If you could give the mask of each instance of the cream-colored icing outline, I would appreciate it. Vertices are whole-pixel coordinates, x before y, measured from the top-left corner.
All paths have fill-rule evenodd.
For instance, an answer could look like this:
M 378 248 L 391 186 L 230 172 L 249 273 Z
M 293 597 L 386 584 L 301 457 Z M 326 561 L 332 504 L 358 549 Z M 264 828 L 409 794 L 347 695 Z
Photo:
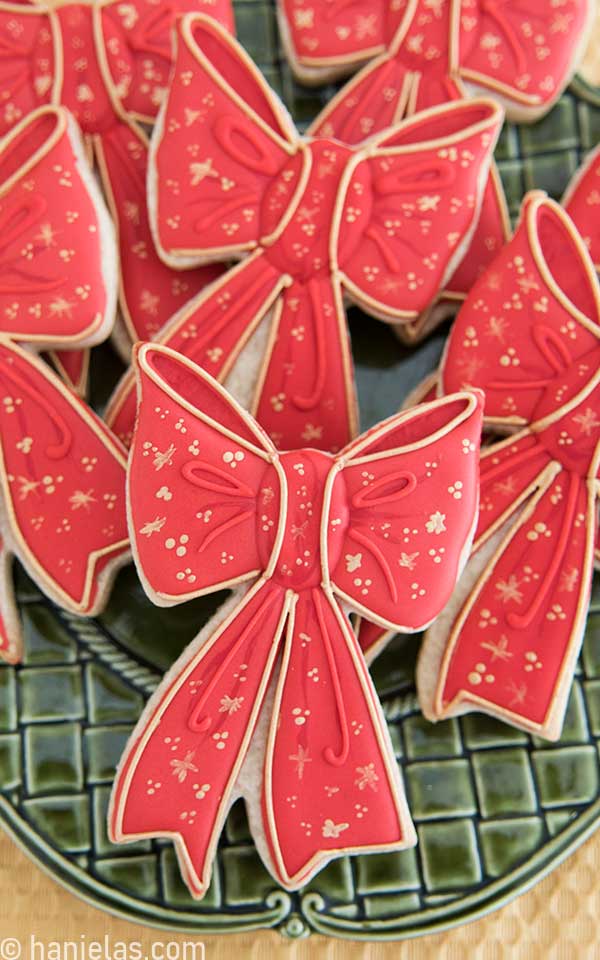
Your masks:
M 492 136 L 487 160 L 481 162 L 477 184 L 477 202 L 473 209 L 469 226 L 448 261 L 440 285 L 440 292 L 435 296 L 434 303 L 442 294 L 443 288 L 462 261 L 477 226 L 483 200 L 483 194 L 492 158 L 493 147 L 500 132 L 500 109 L 493 100 L 482 98 L 468 101 L 457 100 L 419 112 L 395 127 L 388 128 L 365 141 L 363 148 L 355 152 L 348 161 L 341 178 L 334 208 L 330 238 L 330 257 L 333 270 L 337 275 L 343 287 L 352 300 L 378 318 L 386 321 L 391 317 L 398 320 L 418 317 L 421 311 L 392 309 L 385 303 L 371 296 L 350 279 L 339 263 L 338 253 L 342 228 L 341 218 L 345 201 L 356 167 L 362 162 L 380 158 L 404 156 L 429 150 L 438 150 L 496 128 L 496 134 Z M 489 108 L 489 116 L 447 136 L 419 141 L 394 147 L 384 147 L 380 145 L 413 126 L 425 124 L 433 117 L 476 110 L 478 108 Z
M 127 476 L 127 517 L 131 540 L 133 558 L 146 593 L 157 606 L 170 606 L 223 589 L 229 588 L 261 575 L 264 580 L 271 578 L 277 563 L 284 537 L 287 518 L 288 496 L 287 480 L 276 449 L 268 436 L 256 422 L 211 375 L 182 354 L 169 348 L 149 342 L 136 349 L 136 363 L 138 406 L 143 403 L 143 375 L 156 385 L 163 393 L 193 416 L 221 435 L 226 437 L 275 469 L 280 485 L 280 509 L 278 525 L 270 557 L 264 571 L 256 569 L 227 580 L 214 583 L 206 587 L 179 594 L 171 594 L 155 590 L 147 579 L 137 546 L 137 531 L 134 525 L 130 469 Z M 210 417 L 179 394 L 156 370 L 148 359 L 148 353 L 167 356 L 173 361 L 187 368 L 194 375 L 205 381 L 230 407 L 262 445 L 256 446 Z M 136 432 L 129 457 L 134 458 L 138 440 Z
M 498 561 L 518 532 L 532 516 L 539 501 L 548 490 L 552 482 L 562 471 L 560 464 L 556 464 L 557 469 L 552 473 L 548 472 L 547 478 L 500 542 L 469 594 L 458 616 L 451 627 L 444 652 L 433 699 L 433 714 L 436 719 L 446 719 L 460 711 L 460 707 L 468 705 L 505 720 L 529 732 L 537 733 L 549 739 L 558 739 L 566 700 L 566 691 L 572 678 L 572 667 L 579 651 L 589 604 L 589 590 L 593 566 L 597 501 L 597 480 L 587 477 L 588 500 L 586 523 L 586 541 L 584 549 L 584 564 L 581 573 L 578 603 L 553 695 L 543 721 L 539 723 L 529 721 L 520 714 L 498 705 L 470 691 L 463 689 L 444 707 L 442 703 L 442 695 L 452 656 L 463 625 L 485 585 L 492 575 Z M 597 471 L 600 450 L 599 443 L 593 460 Z
M 332 273 L 331 278 L 331 287 L 335 306 L 338 337 L 342 352 L 342 361 L 345 397 L 346 401 L 345 408 L 348 418 L 348 432 L 351 437 L 355 436 L 358 430 L 358 406 L 355 383 L 353 362 L 345 309 L 343 303 L 341 289 L 336 275 Z M 262 393 L 266 377 L 279 332 L 279 323 L 283 307 L 283 298 L 280 297 L 276 305 L 269 333 L 269 337 L 260 368 L 257 383 L 255 387 L 251 413 L 255 416 Z M 285 276 L 285 286 L 291 286 L 294 278 Z
M 306 131 L 306 137 L 317 137 L 316 131 L 327 121 L 330 114 L 336 110 L 340 103 L 352 96 L 353 89 L 360 83 L 372 72 L 378 69 L 383 63 L 389 59 L 389 53 L 385 51 L 364 66 L 359 72 L 355 74 L 329 99 L 327 103 L 308 127 Z
M 591 169 L 591 168 L 600 163 L 600 145 L 598 145 L 588 153 L 584 161 L 577 170 L 569 182 L 565 191 L 560 201 L 561 207 L 566 208 L 580 188 L 581 184 Z M 594 264 L 596 271 L 600 273 L 600 262 Z
M 301 81 L 311 85 L 315 85 L 333 81 L 354 71 L 381 54 L 395 54 L 400 43 L 411 24 L 419 0 L 410 0 L 390 44 L 386 46 L 384 43 L 358 49 L 346 54 L 316 57 L 301 54 L 294 43 L 294 32 L 291 28 L 283 3 L 277 2 L 276 13 L 282 42 L 293 72 Z M 382 5 L 382 14 L 385 21 L 386 14 L 385 5 Z
M 3 510 L 8 526 L 5 535 L 7 549 L 16 554 L 32 577 L 52 599 L 75 614 L 91 616 L 100 611 L 106 598 L 112 579 L 118 568 L 129 561 L 128 539 L 122 540 L 89 553 L 81 599 L 76 602 L 42 566 L 34 555 L 21 533 L 13 506 L 11 492 L 9 487 L 2 448 L 0 443 L 0 485 L 3 496 Z M 104 427 L 97 424 L 91 412 L 50 369 L 46 364 L 34 355 L 21 349 L 8 338 L 0 334 L 0 345 L 18 355 L 24 362 L 29 364 L 57 390 L 90 431 L 98 438 L 109 453 L 126 470 L 126 456 L 120 443 Z M 94 574 L 97 563 L 100 559 L 118 551 L 124 551 L 103 569 L 97 581 L 97 595 L 93 606 L 88 605 L 94 582 Z
M 189 675 L 207 655 L 225 631 L 255 596 L 262 590 L 269 587 L 261 577 L 197 651 L 193 641 L 171 668 L 147 704 L 121 758 L 114 783 L 118 783 L 127 762 L 127 769 L 124 782 L 119 788 L 116 800 L 113 788 L 108 816 L 109 837 L 112 841 L 118 843 L 159 836 L 173 840 L 181 868 L 193 896 L 198 900 L 203 896 L 210 882 L 212 865 L 218 841 L 230 803 L 230 796 L 242 765 L 262 706 L 286 621 L 295 602 L 295 595 L 290 591 L 282 592 L 282 608 L 265 669 L 235 763 L 225 786 L 206 849 L 201 877 L 195 870 L 181 834 L 176 831 L 125 833 L 123 829 L 123 818 L 131 784 L 147 743 L 159 724 L 164 712 Z M 142 736 L 135 740 L 136 731 L 141 731 Z M 173 685 L 169 682 L 172 676 L 177 678 Z
M 176 35 L 171 88 L 159 112 L 151 139 L 148 163 L 148 206 L 151 229 L 159 256 L 170 268 L 177 269 L 201 265 L 240 255 L 256 249 L 259 243 L 273 243 L 285 228 L 299 198 L 299 184 L 290 203 L 292 211 L 288 211 L 274 232 L 269 236 L 242 244 L 226 244 L 220 247 L 186 249 L 182 248 L 166 249 L 160 234 L 158 203 L 158 155 L 164 139 L 164 123 L 173 87 L 173 81 L 177 68 L 179 44 L 183 42 L 193 58 L 212 81 L 239 110 L 246 115 L 277 148 L 292 158 L 300 149 L 304 150 L 303 165 L 300 182 L 309 175 L 306 169 L 307 153 L 284 105 L 267 83 L 264 77 L 243 49 L 217 21 L 201 13 L 188 13 L 181 20 Z M 287 138 L 279 134 L 250 107 L 204 54 L 193 36 L 193 30 L 198 25 L 213 33 L 229 54 L 236 58 L 260 91 Z
M 268 833 L 277 879 L 285 889 L 294 890 L 305 883 L 331 859 L 346 855 L 401 850 L 415 845 L 417 840 L 386 724 L 356 639 L 330 589 L 323 584 L 323 591 L 343 635 L 361 687 L 386 773 L 390 793 L 395 802 L 395 810 L 401 839 L 385 844 L 359 844 L 319 850 L 293 875 L 288 874 L 278 840 L 278 834 L 272 796 L 272 772 L 277 726 L 293 640 L 294 616 L 289 617 L 281 665 L 276 687 L 271 719 L 265 752 L 263 789 L 267 815 Z
M 104 35 L 102 14 L 106 8 L 113 7 L 118 8 L 123 5 L 121 0 L 92 0 L 91 4 L 92 10 L 94 41 L 98 63 L 107 93 L 116 114 L 120 120 L 128 125 L 144 124 L 153 125 L 156 117 L 151 114 L 141 114 L 134 110 L 127 110 L 117 91 L 117 87 L 110 70 L 107 54 L 107 46 Z M 125 40 L 129 41 L 129 31 L 120 24 Z M 59 5 L 69 5 L 73 0 L 59 0 Z M 171 37 L 171 56 L 174 51 Z

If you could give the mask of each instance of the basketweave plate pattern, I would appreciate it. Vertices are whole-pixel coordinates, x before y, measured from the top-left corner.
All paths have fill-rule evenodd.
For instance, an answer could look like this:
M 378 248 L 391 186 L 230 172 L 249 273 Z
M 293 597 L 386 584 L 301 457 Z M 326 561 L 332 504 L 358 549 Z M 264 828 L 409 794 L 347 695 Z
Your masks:
M 131 567 L 120 574 L 107 611 L 96 621 L 84 621 L 57 610 L 17 568 L 17 593 L 25 630 L 25 662 L 19 667 L 0 666 L 0 822 L 47 871 L 82 897 L 103 908 L 141 922 L 199 934 L 276 927 L 293 939 L 317 930 L 330 935 L 363 939 L 396 939 L 436 930 L 477 917 L 528 887 L 561 860 L 596 827 L 600 814 L 600 577 L 595 580 L 591 612 L 561 740 L 552 746 L 478 714 L 432 726 L 421 717 L 415 697 L 414 669 L 419 637 L 396 637 L 373 667 L 419 836 L 418 848 L 402 853 L 345 858 L 335 861 L 295 895 L 281 890 L 262 866 L 251 841 L 242 803 L 234 805 L 221 840 L 210 891 L 201 903 L 195 903 L 183 887 L 170 843 L 151 841 L 116 847 L 106 838 L 106 810 L 116 763 L 144 703 L 165 670 L 225 596 L 211 597 L 169 611 L 151 607 Z M 600 141 L 600 91 L 578 78 L 548 117 L 533 127 L 505 127 L 496 154 L 513 216 L 526 189 L 541 188 L 558 198 L 585 151 Z M 444 336 L 441 332 L 414 351 L 401 346 L 385 326 L 353 310 L 351 324 L 363 428 L 396 410 L 403 398 L 438 361 Z M 280 54 L 273 4 L 259 0 L 237 0 L 236 17 L 240 39 L 287 104 L 300 128 L 306 127 L 333 89 L 305 90 L 296 85 Z M 93 351 L 93 401 L 100 407 L 120 369 L 107 347 Z

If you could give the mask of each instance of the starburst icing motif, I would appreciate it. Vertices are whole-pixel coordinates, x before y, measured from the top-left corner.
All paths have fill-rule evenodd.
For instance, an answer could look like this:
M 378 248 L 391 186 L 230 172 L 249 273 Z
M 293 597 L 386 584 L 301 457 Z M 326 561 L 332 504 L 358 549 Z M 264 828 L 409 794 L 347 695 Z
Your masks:
M 451 261 L 477 219 L 482 177 L 488 167 L 500 120 L 500 110 L 488 100 L 451 104 L 392 128 L 362 148 L 352 149 L 325 137 L 303 140 L 291 126 L 287 112 L 241 47 L 210 19 L 198 14 L 184 18 L 179 27 L 178 55 L 160 130 L 156 131 L 150 177 L 158 201 L 152 213 L 157 241 L 163 257 L 174 266 L 225 258 L 245 258 L 179 314 L 158 339 L 195 360 L 216 377 L 226 378 L 252 332 L 271 326 L 264 367 L 257 379 L 254 407 L 258 420 L 281 448 L 302 447 L 306 441 L 327 452 L 340 449 L 356 431 L 355 393 L 343 298 L 350 298 L 381 319 L 404 323 L 436 300 Z M 123 440 L 130 435 L 136 412 L 132 375 L 119 387 L 107 414 L 110 425 Z M 168 184 L 182 179 L 182 160 L 199 144 L 220 177 L 207 177 L 176 192 Z M 202 129 L 187 128 L 182 117 L 191 99 L 211 95 Z M 436 206 L 421 211 L 418 200 L 436 195 Z M 388 280 L 398 280 L 398 288 L 390 290 Z
M 144 586 L 155 602 L 165 606 L 246 581 L 249 589 L 209 638 L 196 641 L 172 668 L 131 737 L 115 783 L 109 821 L 110 836 L 117 842 L 164 835 L 174 839 L 186 882 L 195 898 L 205 893 L 223 813 L 235 791 L 241 791 L 252 808 L 250 823 L 261 822 L 267 842 L 267 865 L 289 890 L 300 886 L 337 853 L 401 849 L 415 841 L 382 711 L 342 603 L 392 629 L 416 630 L 437 614 L 452 593 L 461 555 L 468 546 L 476 511 L 481 396 L 464 392 L 398 415 L 360 437 L 334 455 L 308 448 L 280 453 L 257 423 L 200 367 L 166 347 L 146 343 L 136 353 L 141 403 L 129 462 L 130 518 L 135 557 Z M 434 502 L 446 521 L 435 542 L 441 563 L 429 562 L 427 591 L 418 587 L 417 574 L 395 562 L 409 522 L 414 555 L 425 555 L 431 539 L 424 527 Z M 157 535 L 146 536 L 159 485 L 148 450 L 165 448 L 185 429 L 186 444 L 178 443 L 163 473 L 172 495 L 164 505 L 165 521 Z M 192 825 L 180 815 L 187 809 L 190 764 L 197 765 L 212 789 L 203 796 L 203 817 Z M 251 744 L 265 773 L 260 788 L 237 779 Z M 322 809 L 324 784 L 328 800 L 319 829 L 314 822 L 314 809 Z M 161 790 L 149 800 L 148 780 L 161 782 Z M 459 483 L 462 495 L 460 505 L 449 490 Z M 304 538 L 294 536 L 294 528 L 306 523 Z M 432 460 L 440 465 L 434 473 L 426 468 Z M 253 740 L 257 724 L 265 734 Z
M 474 351 L 483 361 L 476 383 L 486 389 L 485 422 L 511 435 L 484 447 L 481 457 L 481 509 L 473 556 L 450 604 L 444 627 L 434 625 L 426 635 L 418 679 L 425 714 L 435 719 L 472 709 L 486 711 L 525 729 L 555 740 L 560 732 L 572 674 L 582 638 L 589 603 L 597 526 L 598 473 L 600 457 L 600 288 L 589 253 L 571 218 L 561 207 L 538 192 L 526 196 L 516 234 L 492 267 L 504 279 L 498 292 L 485 283 L 485 275 L 471 293 L 451 333 L 440 377 L 440 391 L 454 391 L 463 381 L 463 356 Z M 483 333 L 489 312 L 505 318 L 505 344 L 490 346 Z M 523 275 L 535 277 L 535 284 L 517 302 L 515 292 Z M 543 659 L 534 652 L 540 637 L 543 641 Z M 526 678 L 535 669 L 535 684 Z M 506 398 L 512 399 L 506 414 Z
M 176 15 L 198 8 L 194 0 L 176 0 L 157 4 L 155 0 L 119 0 L 62 3 L 40 1 L 34 4 L 0 2 L 0 36 L 4 55 L 0 65 L 0 84 L 3 99 L 0 114 L 0 136 L 9 131 L 35 107 L 48 103 L 62 103 L 78 123 L 95 161 L 117 228 L 120 259 L 105 262 L 105 268 L 120 272 L 120 303 L 124 329 L 116 344 L 122 345 L 153 334 L 196 291 L 219 275 L 216 267 L 198 268 L 179 286 L 176 273 L 159 260 L 152 241 L 146 205 L 147 136 L 141 124 L 153 122 L 166 90 L 171 64 L 171 32 Z M 59 353 L 56 365 L 70 386 L 83 393 L 87 377 L 88 353 L 71 350 Z M 68 250 L 63 233 L 46 220 L 39 221 L 37 244 Z M 211 0 L 211 14 L 231 29 L 233 22 L 230 0 Z M 156 308 L 149 314 L 143 292 L 150 276 Z M 65 208 L 76 213 L 78 208 L 63 197 Z

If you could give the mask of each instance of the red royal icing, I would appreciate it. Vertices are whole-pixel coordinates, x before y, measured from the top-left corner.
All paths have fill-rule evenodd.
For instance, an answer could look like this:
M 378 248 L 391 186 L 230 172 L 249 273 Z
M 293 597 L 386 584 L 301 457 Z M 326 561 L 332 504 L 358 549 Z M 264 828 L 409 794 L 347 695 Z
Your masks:
M 83 157 L 77 133 L 65 110 L 48 107 L 33 112 L 0 142 L 0 331 L 9 337 L 40 347 L 74 346 L 99 342 L 107 336 L 113 324 L 116 292 L 110 266 L 114 253 L 112 229 Z
M 600 436 L 600 289 L 583 241 L 563 209 L 537 192 L 526 197 L 519 225 L 512 240 L 471 293 L 451 333 L 441 375 L 442 389 L 451 391 L 468 384 L 486 386 L 485 420 L 501 430 L 519 430 L 515 435 L 484 447 L 481 458 L 481 506 L 475 549 L 482 548 L 501 527 L 504 535 L 471 588 L 459 593 L 462 606 L 445 629 L 448 645 L 439 669 L 431 713 L 438 718 L 469 709 L 481 709 L 552 738 L 559 734 L 570 680 L 582 635 L 589 602 L 597 519 L 597 485 Z
M 343 301 L 344 294 L 381 319 L 407 322 L 435 300 L 462 240 L 475 221 L 482 172 L 488 164 L 500 121 L 499 111 L 487 100 L 453 105 L 394 128 L 359 151 L 324 138 L 303 141 L 291 127 L 286 112 L 239 45 L 209 18 L 186 17 L 180 28 L 179 47 L 163 125 L 154 142 L 151 182 L 157 194 L 155 234 L 165 256 L 179 264 L 252 254 L 239 266 L 224 276 L 168 326 L 159 339 L 189 356 L 223 379 L 252 331 L 268 313 L 272 324 L 265 366 L 255 395 L 256 416 L 279 447 L 290 448 L 312 445 L 327 450 L 339 450 L 355 431 L 354 389 Z M 109 422 L 124 440 L 130 435 L 135 410 L 132 379 L 121 387 L 109 414 Z
M 452 592 L 464 552 L 468 547 L 476 511 L 481 402 L 476 395 L 463 393 L 394 417 L 344 448 L 336 457 L 310 448 L 279 454 L 262 429 L 199 367 L 172 350 L 147 343 L 137 355 L 140 403 L 129 468 L 130 530 L 138 570 L 149 595 L 163 606 L 246 581 L 251 589 L 214 633 L 185 652 L 149 703 L 129 743 L 115 783 L 109 825 L 115 842 L 158 835 L 174 839 L 185 879 L 194 897 L 206 893 L 216 841 L 234 790 L 245 792 L 267 840 L 270 866 L 280 883 L 293 890 L 304 883 L 332 857 L 347 852 L 399 849 L 415 842 L 380 706 L 345 611 L 345 603 L 383 625 L 414 631 L 433 619 Z M 248 790 L 236 782 L 262 710 L 267 745 L 251 744 L 262 753 L 262 787 Z M 272 678 L 274 699 L 263 709 L 267 688 Z
M 46 365 L 4 339 L 0 343 L 0 437 L 3 528 L 8 552 L 16 554 L 31 576 L 54 601 L 73 612 L 89 616 L 101 608 L 116 569 L 129 558 L 124 498 L 125 458 L 123 449 L 102 422 L 54 376 Z M 4 603 L 0 607 L 6 620 Z
M 51 102 L 64 104 L 75 116 L 96 159 L 106 196 L 118 231 L 120 258 L 120 301 L 125 325 L 130 340 L 152 336 L 195 292 L 219 274 L 217 267 L 203 268 L 183 278 L 172 271 L 157 256 L 151 236 L 146 205 L 147 138 L 137 121 L 152 122 L 166 90 L 171 63 L 171 30 L 177 14 L 198 8 L 198 3 L 185 0 L 157 4 L 154 0 L 104 2 L 24 5 L 20 9 L 9 3 L 0 3 L 0 43 L 3 53 L 0 75 L 4 99 L 0 115 L 0 133 L 8 131 L 21 118 L 40 105 Z M 231 29 L 232 15 L 229 0 L 219 0 L 210 11 Z
M 598 214 L 600 209 L 600 149 L 598 147 L 589 154 L 581 168 L 577 171 L 562 200 L 562 204 L 574 222 L 586 243 L 597 271 L 600 271 L 600 231 Z

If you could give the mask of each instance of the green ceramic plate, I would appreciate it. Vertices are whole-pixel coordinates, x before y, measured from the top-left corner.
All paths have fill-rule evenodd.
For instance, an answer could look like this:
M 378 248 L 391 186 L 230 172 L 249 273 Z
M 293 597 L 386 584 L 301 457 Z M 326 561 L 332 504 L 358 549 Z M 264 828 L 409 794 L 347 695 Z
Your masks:
M 317 930 L 335 936 L 382 939 L 412 936 L 473 919 L 527 888 L 569 853 L 596 826 L 600 813 L 598 742 L 600 735 L 600 580 L 597 587 L 561 742 L 551 746 L 482 716 L 473 715 L 434 726 L 421 719 L 414 693 L 414 666 L 419 637 L 397 637 L 373 667 L 420 838 L 417 849 L 401 853 L 341 859 L 330 865 L 305 889 L 291 895 L 278 888 L 263 867 L 252 844 L 242 804 L 234 805 L 222 837 L 210 892 L 199 905 L 192 900 L 180 880 L 171 844 L 146 841 L 123 847 L 109 844 L 104 819 L 116 762 L 145 701 L 171 663 L 222 599 L 214 597 L 169 610 L 153 608 L 144 596 L 132 568 L 121 572 L 107 612 L 96 621 L 82 621 L 54 608 L 18 570 L 18 598 L 25 625 L 26 653 L 22 667 L 0 667 L 0 819 L 16 840 L 54 877 L 91 903 L 131 919 L 171 929 L 208 933 L 275 927 L 292 938 Z M 599 93 L 580 83 L 576 92 L 568 92 L 545 120 L 531 128 L 506 127 L 496 154 L 514 214 L 526 189 L 541 187 L 558 197 L 587 149 L 600 140 Z M 350 320 L 364 427 L 393 412 L 411 388 L 435 365 L 441 351 L 442 333 L 412 353 L 399 345 L 387 328 L 355 311 Z M 279 57 L 273 7 L 265 0 L 240 0 L 236 5 L 240 38 L 285 99 L 300 126 L 310 121 L 331 91 L 306 92 L 295 85 Z M 119 371 L 109 348 L 95 350 L 92 374 L 96 403 L 101 404 Z

